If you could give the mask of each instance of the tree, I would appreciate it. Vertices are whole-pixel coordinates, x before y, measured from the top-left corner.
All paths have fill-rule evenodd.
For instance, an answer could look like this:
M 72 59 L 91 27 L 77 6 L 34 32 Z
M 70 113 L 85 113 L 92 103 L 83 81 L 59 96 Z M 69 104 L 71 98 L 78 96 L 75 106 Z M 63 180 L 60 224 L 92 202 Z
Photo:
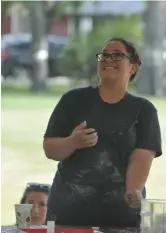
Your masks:
M 62 14 L 64 10 L 67 5 L 65 1 L 44 1 L 44 12 L 46 19 L 46 31 L 49 32 L 51 28 L 53 21 L 59 18 Z M 2 0 L 1 3 L 1 21 L 2 23 L 4 19 L 7 12 L 12 6 L 12 5 L 17 4 L 22 4 L 29 12 L 31 11 L 31 7 L 32 5 L 31 1 L 12 1 Z
M 12 3 L 11 1 L 1 1 L 1 22 L 3 22 L 5 18 L 6 14 Z
M 46 89 L 46 80 L 48 76 L 47 62 L 48 52 L 48 46 L 47 35 L 50 30 L 52 23 L 55 19 L 58 19 L 61 15 L 63 11 L 69 4 L 76 9 L 81 3 L 82 2 L 77 2 L 53 1 L 54 2 L 46 1 L 12 1 L 6 2 L 8 1 L 2 1 L 2 6 L 3 18 L 7 10 L 13 5 L 11 4 L 16 4 L 20 3 L 24 5 L 28 10 L 30 15 L 31 22 L 32 36 L 32 52 L 33 66 L 33 70 L 31 79 L 32 83 L 32 91 L 41 91 Z
M 139 15 L 134 17 L 118 17 L 104 22 L 98 25 L 87 35 L 86 34 L 72 37 L 71 41 L 64 51 L 64 52 L 59 59 L 59 67 L 62 75 L 66 76 L 65 75 L 73 77 L 77 79 L 88 79 L 91 84 L 98 82 L 96 68 L 97 62 L 95 57 L 96 53 L 100 52 L 101 48 L 105 41 L 109 39 L 113 36 L 119 36 L 124 37 L 129 40 L 134 42 L 138 46 L 142 38 L 142 34 L 143 32 L 140 26 L 141 18 Z M 65 68 L 64 66 L 65 63 Z
M 31 8 L 30 12 L 31 20 L 32 37 L 33 39 L 32 48 L 33 60 L 33 64 L 32 81 L 33 79 L 31 90 L 34 91 L 41 91 L 46 89 L 46 80 L 48 76 L 48 66 L 47 68 L 48 60 L 47 62 L 48 56 L 48 43 L 46 29 L 45 7 L 45 2 L 43 1 L 32 1 L 30 6 Z

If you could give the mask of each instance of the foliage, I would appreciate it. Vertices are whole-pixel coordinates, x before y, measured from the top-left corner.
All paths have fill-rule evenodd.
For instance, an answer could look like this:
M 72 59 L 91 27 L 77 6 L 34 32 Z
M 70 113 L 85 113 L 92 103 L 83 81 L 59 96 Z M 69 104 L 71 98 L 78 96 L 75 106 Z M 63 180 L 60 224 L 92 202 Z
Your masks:
M 123 37 L 129 40 L 134 42 L 138 47 L 142 38 L 142 34 L 143 34 L 141 26 L 141 16 L 136 16 L 134 17 L 121 17 L 107 20 L 104 20 L 97 25 L 93 29 L 88 35 L 84 34 L 84 35 L 81 34 L 71 38 L 69 45 L 65 48 L 64 52 L 59 59 L 58 63 L 61 75 L 65 75 L 77 78 L 86 78 L 90 79 L 96 78 L 96 63 L 95 54 L 99 52 L 104 42 L 110 38 L 114 36 Z
M 82 2 L 80 1 L 44 1 L 45 7 L 45 15 L 47 22 L 47 31 L 49 31 L 54 20 L 58 19 L 62 16 L 65 9 L 70 6 L 71 7 L 74 9 L 78 9 L 76 8 L 79 7 Z M 1 2 L 2 12 L 1 16 L 1 20 L 2 22 L 4 18 L 6 13 L 10 7 L 14 4 L 22 4 L 28 9 L 26 10 L 30 10 L 30 8 L 33 3 L 33 1 L 10 1 L 4 0 Z

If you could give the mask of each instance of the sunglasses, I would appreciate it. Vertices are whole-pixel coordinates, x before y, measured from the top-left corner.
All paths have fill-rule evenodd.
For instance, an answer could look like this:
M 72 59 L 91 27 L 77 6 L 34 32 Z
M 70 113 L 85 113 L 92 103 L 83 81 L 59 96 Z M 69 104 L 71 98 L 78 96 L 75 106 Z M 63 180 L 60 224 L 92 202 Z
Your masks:
M 108 54 L 110 53 L 100 53 L 96 54 L 97 60 L 100 62 L 110 59 L 113 61 L 120 61 L 124 58 L 126 58 L 130 60 L 131 62 L 131 58 L 127 55 L 123 53 L 119 52 L 116 52 L 112 53 Z
M 26 188 L 33 188 L 31 189 L 36 188 L 38 188 L 44 190 L 49 190 L 51 187 L 51 185 L 47 184 L 37 183 L 33 183 L 29 182 L 31 183 L 27 183 Z

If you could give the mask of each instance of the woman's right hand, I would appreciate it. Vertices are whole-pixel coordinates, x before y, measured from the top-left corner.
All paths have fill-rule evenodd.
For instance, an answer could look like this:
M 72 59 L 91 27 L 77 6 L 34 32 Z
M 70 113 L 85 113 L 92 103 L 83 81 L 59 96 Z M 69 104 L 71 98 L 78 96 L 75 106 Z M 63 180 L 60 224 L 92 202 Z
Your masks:
M 91 128 L 87 128 L 86 129 L 87 125 L 86 121 L 85 121 L 79 125 L 75 128 L 70 136 L 77 150 L 78 149 L 79 149 L 91 147 L 97 144 L 98 138 L 97 132 L 95 132 L 95 129 Z

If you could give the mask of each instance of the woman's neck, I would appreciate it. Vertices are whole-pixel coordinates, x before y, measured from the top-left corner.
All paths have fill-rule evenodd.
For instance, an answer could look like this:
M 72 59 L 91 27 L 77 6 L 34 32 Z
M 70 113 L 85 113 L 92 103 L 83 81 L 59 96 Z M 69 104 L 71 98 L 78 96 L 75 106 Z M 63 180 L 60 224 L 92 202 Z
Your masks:
M 105 85 L 101 83 L 98 85 L 99 91 L 100 96 L 104 102 L 113 103 L 119 102 L 125 95 L 127 90 L 127 88 L 117 86 L 113 86 Z

